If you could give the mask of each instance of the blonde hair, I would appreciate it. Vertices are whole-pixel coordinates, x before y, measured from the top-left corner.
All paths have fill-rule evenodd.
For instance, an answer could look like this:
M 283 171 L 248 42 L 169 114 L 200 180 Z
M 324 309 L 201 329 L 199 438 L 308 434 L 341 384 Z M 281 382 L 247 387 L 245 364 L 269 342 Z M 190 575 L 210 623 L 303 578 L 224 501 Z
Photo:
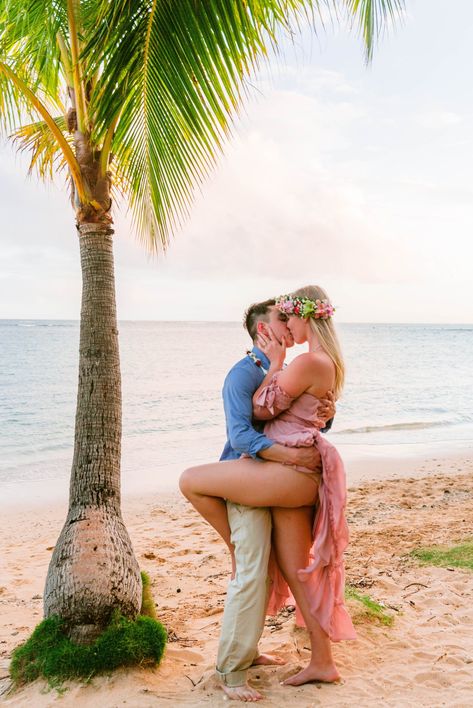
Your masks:
M 335 383 L 334 390 L 335 398 L 338 399 L 343 388 L 345 376 L 345 367 L 340 345 L 335 329 L 332 318 L 324 319 L 317 319 L 310 316 L 309 323 L 312 331 L 316 334 L 323 349 L 334 363 L 335 369 Z M 292 293 L 292 297 L 306 297 L 313 301 L 320 300 L 329 299 L 326 293 L 321 287 L 309 285 L 301 288 Z

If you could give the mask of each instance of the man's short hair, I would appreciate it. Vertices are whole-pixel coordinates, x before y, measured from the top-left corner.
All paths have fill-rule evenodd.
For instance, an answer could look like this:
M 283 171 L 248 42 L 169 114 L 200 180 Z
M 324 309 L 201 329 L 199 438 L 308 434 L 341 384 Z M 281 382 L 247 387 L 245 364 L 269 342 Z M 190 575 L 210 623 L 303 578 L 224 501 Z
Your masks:
M 252 304 L 246 311 L 244 317 L 244 326 L 248 332 L 252 340 L 255 340 L 257 332 L 257 324 L 259 321 L 263 321 L 267 322 L 270 310 L 271 307 L 275 306 L 275 299 L 269 299 L 263 302 Z

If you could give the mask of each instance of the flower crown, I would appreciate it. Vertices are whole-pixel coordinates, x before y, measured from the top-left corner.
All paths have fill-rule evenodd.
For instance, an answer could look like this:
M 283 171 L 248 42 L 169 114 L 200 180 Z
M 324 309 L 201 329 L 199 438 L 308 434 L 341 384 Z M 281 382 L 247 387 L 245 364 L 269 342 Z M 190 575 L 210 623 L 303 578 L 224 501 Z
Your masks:
M 311 317 L 315 319 L 327 319 L 333 316 L 335 309 L 330 303 L 328 299 L 318 299 L 314 301 L 306 297 L 297 297 L 288 295 L 276 297 L 276 307 L 282 312 L 288 315 L 294 315 L 303 318 Z

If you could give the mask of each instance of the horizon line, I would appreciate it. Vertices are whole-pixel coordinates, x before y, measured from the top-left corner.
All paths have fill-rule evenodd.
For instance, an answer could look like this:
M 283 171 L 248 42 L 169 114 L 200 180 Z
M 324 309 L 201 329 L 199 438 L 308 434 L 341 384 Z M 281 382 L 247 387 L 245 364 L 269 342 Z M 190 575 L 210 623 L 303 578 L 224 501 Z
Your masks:
M 466 326 L 473 326 L 473 322 L 454 322 L 422 321 L 416 322 L 394 321 L 337 321 L 337 324 L 350 325 L 371 325 L 410 325 L 414 326 L 425 325 Z M 211 320 L 181 319 L 169 320 L 171 319 L 117 319 L 117 322 L 128 323 L 182 323 L 211 324 L 242 324 L 241 320 Z M 80 324 L 80 318 L 58 318 L 36 317 L 4 318 L 0 317 L 0 322 L 75 322 Z

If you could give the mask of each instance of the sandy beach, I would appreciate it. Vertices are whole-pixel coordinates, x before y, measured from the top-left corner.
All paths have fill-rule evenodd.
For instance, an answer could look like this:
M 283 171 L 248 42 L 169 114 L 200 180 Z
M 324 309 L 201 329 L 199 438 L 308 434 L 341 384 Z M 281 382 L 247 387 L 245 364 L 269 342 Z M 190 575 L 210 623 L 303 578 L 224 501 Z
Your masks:
M 365 618 L 361 604 L 349 601 L 358 633 L 358 640 L 333 646 L 343 680 L 337 685 L 312 684 L 298 688 L 282 687 L 279 682 L 305 663 L 308 656 L 306 631 L 295 627 L 293 612 L 285 611 L 279 617 L 267 620 L 261 646 L 286 658 L 286 667 L 251 669 L 251 682 L 266 696 L 260 705 L 305 707 L 314 706 L 472 706 L 473 700 L 473 573 L 459 569 L 422 566 L 408 554 L 414 548 L 442 543 L 451 544 L 472 536 L 473 502 L 473 454 L 464 451 L 454 456 L 384 462 L 371 470 L 371 481 L 363 480 L 349 487 L 348 517 L 352 540 L 346 557 L 347 581 L 361 592 L 384 604 L 395 620 L 391 627 Z M 160 668 L 122 670 L 110 676 L 97 677 L 88 683 L 66 683 L 59 692 L 40 681 L 13 693 L 9 692 L 8 666 L 10 653 L 42 618 L 42 591 L 49 559 L 65 514 L 64 506 L 42 506 L 30 511 L 6 510 L 0 521 L 2 555 L 0 561 L 0 688 L 3 705 L 44 707 L 54 705 L 111 708 L 117 706 L 217 706 L 226 703 L 212 673 L 229 569 L 225 548 L 216 535 L 176 493 L 123 500 L 124 514 L 141 567 L 149 573 L 159 618 L 168 629 L 170 640 Z

